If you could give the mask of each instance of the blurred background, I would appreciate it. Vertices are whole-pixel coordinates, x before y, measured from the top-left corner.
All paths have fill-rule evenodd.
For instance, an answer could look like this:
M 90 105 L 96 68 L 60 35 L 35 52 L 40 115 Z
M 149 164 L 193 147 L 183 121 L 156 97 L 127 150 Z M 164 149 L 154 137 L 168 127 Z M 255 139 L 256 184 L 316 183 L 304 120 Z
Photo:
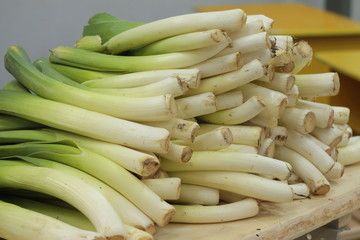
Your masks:
M 148 22 L 175 15 L 190 13 L 195 11 L 193 6 L 209 4 L 222 4 L 273 3 L 277 2 L 288 3 L 301 3 L 321 9 L 327 9 L 349 17 L 355 20 L 360 20 L 360 1 L 354 0 L 304 0 L 300 1 L 290 0 L 285 1 L 263 0 L 244 1 L 240 0 L 183 0 L 179 1 L 157 0 L 104 0 L 102 1 L 96 0 L 0 0 L 0 55 L 4 56 L 7 47 L 13 45 L 20 45 L 24 47 L 32 59 L 48 56 L 48 49 L 61 45 L 72 46 L 76 40 L 81 37 L 82 27 L 86 24 L 89 17 L 98 12 L 107 12 L 123 19 Z M 0 87 L 12 78 L 3 67 L 3 58 L 1 56 L 0 69 Z

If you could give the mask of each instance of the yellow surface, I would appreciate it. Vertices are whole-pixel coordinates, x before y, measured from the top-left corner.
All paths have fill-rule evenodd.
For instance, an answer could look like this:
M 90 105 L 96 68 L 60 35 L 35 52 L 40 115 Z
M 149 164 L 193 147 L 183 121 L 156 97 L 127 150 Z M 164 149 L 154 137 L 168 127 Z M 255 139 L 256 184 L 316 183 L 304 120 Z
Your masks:
M 245 13 L 249 15 L 256 14 L 262 14 L 273 19 L 274 22 L 272 34 L 277 34 L 292 35 L 300 37 L 343 35 L 360 35 L 360 23 L 355 22 L 339 15 L 300 4 L 292 3 L 272 3 L 270 4 L 248 4 L 240 5 L 206 5 L 196 6 L 195 10 L 200 12 L 209 11 L 217 11 L 238 8 L 243 9 Z
M 255 240 L 293 239 L 301 236 L 334 220 L 352 212 L 360 207 L 360 180 L 359 176 L 360 166 L 358 163 L 357 165 L 346 167 L 344 176 L 336 182 L 331 182 L 331 191 L 325 196 L 314 196 L 310 199 L 298 200 L 288 203 L 277 204 L 273 203 L 265 203 L 261 204 L 261 210 L 259 215 L 253 218 L 225 223 L 209 224 L 170 224 L 162 228 L 158 228 L 155 237 L 158 240 L 182 240 L 186 239 L 193 240 L 197 239 L 216 240 L 222 239 L 231 240 L 244 240 L 257 239 Z
M 340 50 L 336 49 L 331 51 L 321 51 L 317 52 L 315 57 L 321 62 L 327 65 L 336 71 L 340 72 L 354 79 L 355 80 L 360 81 L 360 49 L 356 49 Z M 357 43 L 360 44 L 360 42 Z

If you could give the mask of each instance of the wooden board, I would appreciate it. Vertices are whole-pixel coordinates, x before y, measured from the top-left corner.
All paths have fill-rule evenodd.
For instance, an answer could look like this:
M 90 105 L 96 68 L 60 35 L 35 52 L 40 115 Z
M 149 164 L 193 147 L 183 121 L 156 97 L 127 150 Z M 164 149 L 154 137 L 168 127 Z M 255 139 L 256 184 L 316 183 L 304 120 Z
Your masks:
M 223 239 L 230 240 L 269 240 L 282 239 L 280 240 L 293 239 L 299 237 L 353 211 L 360 208 L 360 164 L 352 166 L 348 166 L 343 177 L 337 181 L 331 183 L 331 191 L 325 196 L 313 196 L 312 199 L 296 200 L 292 202 L 279 204 L 273 203 L 262 203 L 259 215 L 255 217 L 247 219 L 224 223 L 210 224 L 170 224 L 162 228 L 158 228 L 155 237 L 158 240 L 202 240 L 200 239 L 213 240 Z

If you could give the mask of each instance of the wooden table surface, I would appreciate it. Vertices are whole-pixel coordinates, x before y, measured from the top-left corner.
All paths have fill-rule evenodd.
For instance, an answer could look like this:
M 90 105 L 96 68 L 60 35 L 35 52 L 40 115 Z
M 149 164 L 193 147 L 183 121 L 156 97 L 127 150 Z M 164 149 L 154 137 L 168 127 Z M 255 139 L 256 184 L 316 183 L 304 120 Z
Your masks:
M 158 240 L 217 240 L 221 239 L 232 240 L 256 240 L 280 240 L 293 239 L 301 236 L 330 222 L 352 212 L 360 207 L 360 164 L 346 167 L 344 176 L 336 182 L 331 182 L 331 191 L 325 196 L 314 196 L 310 199 L 296 200 L 292 202 L 279 204 L 273 203 L 262 203 L 259 215 L 255 217 L 247 219 L 224 223 L 210 224 L 170 224 L 162 228 L 158 228 L 155 237 Z
M 228 5 L 201 5 L 193 7 L 195 10 L 201 12 L 227 10 L 237 8 L 243 9 L 245 13 L 249 15 L 256 14 L 262 14 L 273 19 L 274 21 L 272 33 L 277 34 L 292 35 L 298 37 L 342 36 L 349 35 L 360 35 L 360 23 L 356 22 L 337 14 L 312 7 L 303 4 L 291 3 L 273 3 L 265 4 L 250 4 Z

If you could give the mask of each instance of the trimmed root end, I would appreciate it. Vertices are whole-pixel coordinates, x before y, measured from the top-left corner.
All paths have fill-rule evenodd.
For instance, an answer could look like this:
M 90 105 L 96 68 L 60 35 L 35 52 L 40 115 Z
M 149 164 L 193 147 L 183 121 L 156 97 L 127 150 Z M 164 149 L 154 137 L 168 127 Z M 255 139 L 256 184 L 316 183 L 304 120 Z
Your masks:
M 304 120 L 304 129 L 305 133 L 309 133 L 313 131 L 315 129 L 316 125 L 316 117 L 314 113 L 313 112 L 309 112 L 305 115 Z
M 149 176 L 150 176 L 156 173 L 160 166 L 160 163 L 158 161 L 154 161 L 154 159 L 152 158 L 147 158 L 142 161 L 143 171 L 142 170 L 141 175 L 146 177 Z
M 171 209 L 170 209 L 166 215 L 165 214 L 162 222 L 162 224 L 158 224 L 160 223 L 157 224 L 161 227 L 163 227 L 168 224 L 175 214 L 176 212 L 175 208 Z
M 184 147 L 186 148 L 183 148 L 183 151 L 181 155 L 181 162 L 186 163 L 184 162 L 188 162 L 191 159 L 193 151 L 192 148 L 188 147 Z
M 329 192 L 330 188 L 330 185 L 328 184 L 324 184 L 320 186 L 315 189 L 314 189 L 312 193 L 316 195 L 324 195 Z
M 231 144 L 233 141 L 233 137 L 231 132 L 229 128 L 224 127 L 224 128 L 221 129 L 221 134 L 226 143 Z
M 219 42 L 223 40 L 224 36 L 223 32 L 221 30 L 217 29 L 216 29 L 215 30 L 211 32 L 211 40 L 212 38 L 215 42 Z

